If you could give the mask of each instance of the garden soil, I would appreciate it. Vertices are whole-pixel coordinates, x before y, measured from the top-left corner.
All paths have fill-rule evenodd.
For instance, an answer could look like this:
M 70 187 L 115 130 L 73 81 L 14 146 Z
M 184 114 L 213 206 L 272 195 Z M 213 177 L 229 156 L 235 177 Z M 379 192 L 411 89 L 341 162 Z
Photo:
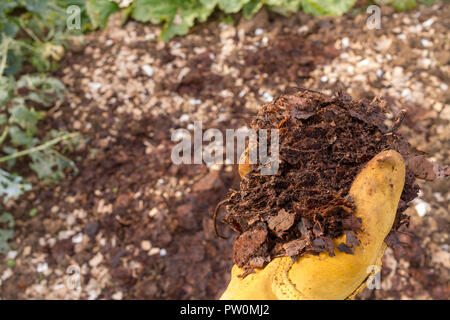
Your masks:
M 225 207 L 218 211 L 218 230 L 227 240 L 217 238 L 214 233 L 213 214 L 216 204 L 226 197 L 230 188 L 238 191 L 240 182 L 237 165 L 173 165 L 170 156 L 174 144 L 170 136 L 175 129 L 183 128 L 191 132 L 193 121 L 203 121 L 203 128 L 234 129 L 250 126 L 261 106 L 301 87 L 323 92 L 329 97 L 340 91 L 356 99 L 365 98 L 370 103 L 376 96 L 386 101 L 391 129 L 396 115 L 404 108 L 407 112 L 399 130 L 411 144 L 439 163 L 448 164 L 450 147 L 448 71 L 449 59 L 448 26 L 449 6 L 440 3 L 428 8 L 423 6 L 404 13 L 396 13 L 388 8 L 382 8 L 381 30 L 367 30 L 365 9 L 336 18 L 314 18 L 299 12 L 287 19 L 263 10 L 251 21 L 236 16 L 234 24 L 210 22 L 200 25 L 190 34 L 165 43 L 157 40 L 158 27 L 130 22 L 120 27 L 120 15 L 112 20 L 107 29 L 87 36 L 85 43 L 73 43 L 57 75 L 71 92 L 66 99 L 49 110 L 44 121 L 48 127 L 71 132 L 80 132 L 86 140 L 77 151 L 66 155 L 76 162 L 79 173 L 66 172 L 67 177 L 57 185 L 40 183 L 24 165 L 20 171 L 34 186 L 33 190 L 15 201 L 8 202 L 5 209 L 15 217 L 15 234 L 10 243 L 12 251 L 0 258 L 0 296 L 5 299 L 214 299 L 219 297 L 230 280 L 235 232 L 220 222 L 226 215 Z M 421 193 L 404 212 L 410 216 L 410 226 L 400 240 L 408 245 L 398 248 L 388 248 L 383 259 L 382 290 L 364 290 L 359 299 L 449 299 L 449 181 L 442 179 L 420 184 Z M 373 145 L 367 155 L 361 154 L 351 161 L 365 162 L 379 147 Z M 341 172 L 338 181 L 347 181 L 351 178 Z M 76 279 L 80 279 L 79 286 L 67 286 Z M 309 183 L 306 175 L 299 183 Z

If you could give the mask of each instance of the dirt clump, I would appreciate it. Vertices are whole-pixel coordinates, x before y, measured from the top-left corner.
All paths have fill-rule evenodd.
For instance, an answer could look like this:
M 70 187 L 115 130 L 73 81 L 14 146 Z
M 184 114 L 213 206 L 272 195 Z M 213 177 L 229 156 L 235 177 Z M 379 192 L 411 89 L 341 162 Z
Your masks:
M 240 233 L 234 244 L 234 263 L 245 270 L 244 275 L 280 256 L 290 256 L 294 258 L 306 253 L 318 254 L 327 251 L 330 256 L 334 256 L 333 238 L 346 234 L 346 242 L 336 246 L 339 251 L 352 254 L 355 246 L 359 246 L 357 231 L 361 229 L 361 220 L 354 215 L 355 207 L 348 193 L 354 179 L 363 166 L 378 153 L 384 150 L 393 149 L 401 153 L 406 160 L 416 154 L 403 137 L 396 133 L 402 114 L 390 124 L 387 120 L 385 103 L 377 98 L 370 102 L 357 100 L 341 93 L 336 97 L 329 97 L 317 92 L 303 89 L 295 94 L 282 96 L 262 107 L 252 125 L 252 130 L 279 128 L 279 171 L 273 175 L 260 175 L 261 163 L 252 166 L 250 171 L 241 181 L 239 191 L 231 190 L 223 203 L 228 211 L 223 221 Z M 401 213 L 407 208 L 406 204 L 417 196 L 418 188 L 413 174 L 407 169 L 406 180 L 393 230 L 397 230 L 402 225 L 408 223 L 408 218 Z

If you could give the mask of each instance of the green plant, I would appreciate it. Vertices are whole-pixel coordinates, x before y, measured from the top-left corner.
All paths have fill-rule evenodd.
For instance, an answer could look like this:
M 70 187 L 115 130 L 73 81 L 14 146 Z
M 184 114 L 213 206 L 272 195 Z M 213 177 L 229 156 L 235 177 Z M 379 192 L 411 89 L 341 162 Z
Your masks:
M 64 53 L 63 41 L 67 39 L 67 35 L 64 31 L 66 22 L 66 12 L 63 6 L 58 5 L 59 1 L 49 1 L 45 0 L 41 1 L 29 0 L 3 0 L 0 4 L 0 42 L 4 44 L 4 38 L 15 39 L 8 50 L 7 61 L 7 66 L 3 73 L 6 75 L 13 75 L 18 73 L 23 63 L 28 62 L 38 71 L 43 72 L 55 70 Z
M 39 121 L 43 118 L 45 113 L 42 109 L 52 106 L 57 99 L 63 99 L 64 87 L 59 80 L 41 75 L 24 75 L 17 80 L 11 76 L 7 77 L 2 75 L 4 63 L 0 67 L 0 90 L 2 94 L 0 98 L 0 149 L 4 154 L 0 159 L 0 165 L 4 168 L 0 170 L 0 197 L 5 202 L 11 198 L 16 197 L 31 189 L 31 185 L 22 177 L 16 173 L 11 172 L 18 158 L 28 156 L 30 168 L 34 171 L 40 179 L 50 182 L 57 181 L 64 177 L 64 168 L 71 168 L 76 171 L 74 163 L 53 148 L 58 142 L 78 138 L 78 133 L 69 133 L 61 131 L 51 130 L 41 138 L 37 135 Z M 0 229 L 0 254 L 8 248 L 7 241 L 12 235 L 12 230 Z M 5 60 L 7 45 L 2 52 L 2 61 Z M 5 212 L 1 217 L 9 216 Z M 73 146 L 68 143 L 68 147 Z
M 423 4 L 427 6 L 434 4 L 437 1 L 435 0 L 386 0 L 376 0 L 375 3 L 379 5 L 387 5 L 392 7 L 397 11 L 404 11 L 416 8 L 418 4 Z
M 128 6 L 128 1 L 122 1 L 126 7 L 123 12 L 124 18 L 130 17 L 141 22 L 149 22 L 153 24 L 162 24 L 161 37 L 165 42 L 177 35 L 187 34 L 192 26 L 197 22 L 204 22 L 216 9 L 228 14 L 234 14 L 240 12 L 245 18 L 250 19 L 264 6 L 270 10 L 286 16 L 301 9 L 305 12 L 318 16 L 342 15 L 350 10 L 355 4 L 357 0 L 167 0 L 163 1 L 157 0 L 135 0 Z M 88 14 L 94 27 L 106 25 L 108 17 L 120 7 L 106 0 L 88 0 L 86 6 Z M 374 2 L 378 4 L 389 5 L 400 11 L 414 8 L 417 4 L 417 0 L 381 0 Z M 429 5 L 435 2 L 435 0 L 418 0 L 418 2 Z
M 51 107 L 57 99 L 62 100 L 65 89 L 63 84 L 59 80 L 43 75 L 24 75 L 16 81 L 13 77 L 5 77 L 0 74 L 0 91 L 8 93 L 2 99 L 0 107 L 0 126 L 1 130 L 0 145 L 1 149 L 6 155 L 0 157 L 0 164 L 5 164 L 9 168 L 13 167 L 17 158 L 28 156 L 30 160 L 30 167 L 41 178 L 47 181 L 57 181 L 64 176 L 63 170 L 67 167 L 76 168 L 72 162 L 51 147 L 63 140 L 75 138 L 78 134 L 62 132 L 51 130 L 41 139 L 37 136 L 38 130 L 38 123 L 46 113 L 40 109 Z M 0 186 L 0 197 L 8 190 Z M 7 178 L 5 181 L 16 181 Z M 5 56 L 3 51 L 1 55 Z
M 88 0 L 86 3 L 86 11 L 89 18 L 94 29 L 100 27 L 105 29 L 107 22 L 110 15 L 118 11 L 119 7 L 117 3 L 107 0 Z
M 0 172 L 0 197 L 5 202 L 11 198 L 16 197 L 31 189 L 31 185 L 22 177 L 16 173 L 8 171 L 13 169 L 17 159 L 21 157 L 28 157 L 30 167 L 40 179 L 50 182 L 57 181 L 64 177 L 64 168 L 71 168 L 76 171 L 74 163 L 53 148 L 58 142 L 77 138 L 79 134 L 52 130 L 41 138 L 37 135 L 39 122 L 43 117 L 45 113 L 42 109 L 52 106 L 56 99 L 63 99 L 64 87 L 59 80 L 41 75 L 24 75 L 16 81 L 13 77 L 1 76 L 2 64 L 0 68 L 0 92 L 2 92 L 0 108 L 0 147 L 4 155 L 0 157 L 0 164 L 3 168 Z M 8 248 L 7 241 L 12 235 L 12 230 L 0 229 L 0 253 Z M 4 62 L 5 50 L 1 54 Z M 68 147 L 73 146 L 68 143 Z
M 25 158 L 30 168 L 45 182 L 55 182 L 64 177 L 67 167 L 76 172 L 74 163 L 53 147 L 66 140 L 66 148 L 73 148 L 69 140 L 78 141 L 79 134 L 53 130 L 44 133 L 38 125 L 45 115 L 47 109 L 51 108 L 57 100 L 63 101 L 66 89 L 63 84 L 58 80 L 44 73 L 58 69 L 58 63 L 63 56 L 69 39 L 74 35 L 79 35 L 84 30 L 93 29 L 85 13 L 84 0 L 1 0 L 0 5 L 0 198 L 4 203 L 10 199 L 18 196 L 31 189 L 31 185 L 15 171 L 15 164 L 19 158 Z M 8 241 L 13 235 L 14 220 L 12 214 L 0 212 L 0 253 L 5 253 L 9 248 Z M 82 23 L 80 30 L 67 31 L 67 7 L 72 4 L 79 5 Z M 28 66 L 28 70 L 35 70 L 37 74 L 23 74 L 23 66 Z
M 270 9 L 278 12 L 282 14 L 287 15 L 298 10 L 302 0 L 229 0 L 169 0 L 165 1 L 151 0 L 135 0 L 131 7 L 131 17 L 137 21 L 146 22 L 150 22 L 154 24 L 163 24 L 161 35 L 162 39 L 166 41 L 176 35 L 182 35 L 186 34 L 196 21 L 204 22 L 213 12 L 217 8 L 226 13 L 236 13 L 242 10 L 243 14 L 246 18 L 251 18 L 264 4 Z
M 319 16 L 326 15 L 341 15 L 345 13 L 353 7 L 356 1 L 357 0 L 344 0 L 346 1 L 340 0 L 302 0 L 302 8 L 304 12 Z
M 13 228 L 15 223 L 14 220 L 13 216 L 9 213 L 2 213 L 4 214 L 0 214 L 0 224 L 6 224 L 7 229 L 1 228 L 0 229 L 0 254 L 3 254 L 9 251 L 10 248 L 8 244 L 9 239 L 12 238 L 12 237 L 14 233 L 12 229 Z M 1 181 L 1 177 L 0 175 L 0 179 Z

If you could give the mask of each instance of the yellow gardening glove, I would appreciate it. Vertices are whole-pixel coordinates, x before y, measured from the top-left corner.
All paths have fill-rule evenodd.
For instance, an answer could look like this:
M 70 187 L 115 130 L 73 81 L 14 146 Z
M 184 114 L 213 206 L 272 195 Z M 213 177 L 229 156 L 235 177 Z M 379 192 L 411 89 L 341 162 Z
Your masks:
M 245 272 L 234 264 L 232 270 L 231 281 L 222 296 L 221 300 L 232 299 L 351 299 L 366 287 L 367 278 L 381 268 L 381 259 L 386 248 L 384 240 L 390 231 L 394 222 L 399 201 L 404 186 L 405 176 L 405 164 L 403 158 L 397 151 L 388 150 L 379 153 L 362 169 L 355 179 L 349 192 L 356 206 L 355 215 L 362 219 L 362 227 L 358 235 L 360 246 L 355 247 L 354 254 L 347 254 L 335 249 L 335 257 L 330 257 L 327 252 L 319 255 L 303 255 L 293 263 L 291 257 L 274 258 L 264 269 L 259 269 L 244 278 L 237 277 Z M 248 165 L 243 164 L 239 169 L 241 176 L 246 174 L 249 170 Z M 344 235 L 334 240 L 335 247 L 346 239 Z

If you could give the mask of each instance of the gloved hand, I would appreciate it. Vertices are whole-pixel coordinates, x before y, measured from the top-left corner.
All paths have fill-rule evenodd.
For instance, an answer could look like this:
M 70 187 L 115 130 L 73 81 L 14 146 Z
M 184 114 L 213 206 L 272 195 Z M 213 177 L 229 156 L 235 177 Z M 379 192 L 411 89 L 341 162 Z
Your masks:
M 221 300 L 235 299 L 351 299 L 366 287 L 366 279 L 378 269 L 372 266 L 381 267 L 381 259 L 386 248 L 384 240 L 390 231 L 394 222 L 399 201 L 404 186 L 405 176 L 405 163 L 402 156 L 397 152 L 390 149 L 379 153 L 362 169 L 353 182 L 349 193 L 356 206 L 355 215 L 363 220 L 361 231 L 357 233 L 360 246 L 355 247 L 354 254 L 347 254 L 335 249 L 335 257 L 330 257 L 327 252 L 319 255 L 303 255 L 294 262 L 290 257 L 275 258 L 264 269 L 256 269 L 255 272 L 243 278 L 237 277 L 244 272 L 234 264 L 232 270 L 231 281 L 222 296 Z M 241 176 L 245 175 L 249 170 L 248 165 L 242 164 L 239 169 Z M 335 247 L 346 240 L 344 234 L 341 238 L 334 239 Z

